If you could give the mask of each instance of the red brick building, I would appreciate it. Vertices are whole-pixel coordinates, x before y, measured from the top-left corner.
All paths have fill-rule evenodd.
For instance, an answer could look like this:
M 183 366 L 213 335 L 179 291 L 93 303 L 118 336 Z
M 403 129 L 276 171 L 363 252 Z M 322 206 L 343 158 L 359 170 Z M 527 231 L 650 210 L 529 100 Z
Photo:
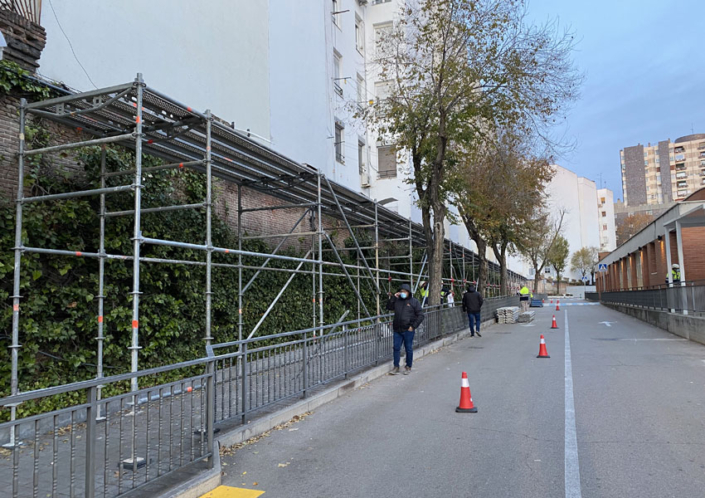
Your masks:
M 705 280 L 705 187 L 694 193 L 668 210 L 626 242 L 600 260 L 600 264 L 607 265 L 607 271 L 599 272 L 597 278 L 598 291 L 633 290 L 641 288 L 667 285 L 672 264 L 679 264 L 681 274 L 681 282 L 690 281 Z

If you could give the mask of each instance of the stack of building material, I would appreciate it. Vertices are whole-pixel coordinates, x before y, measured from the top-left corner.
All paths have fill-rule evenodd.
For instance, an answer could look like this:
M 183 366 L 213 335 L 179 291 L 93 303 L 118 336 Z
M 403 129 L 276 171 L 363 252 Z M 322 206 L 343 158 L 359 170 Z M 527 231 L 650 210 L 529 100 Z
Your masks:
M 503 307 L 497 309 L 496 314 L 497 312 L 498 323 L 503 323 L 507 324 L 516 323 L 519 313 L 519 307 Z
M 528 312 L 523 312 L 519 314 L 517 321 L 519 323 L 529 323 L 533 321 L 535 317 L 535 311 L 526 311 Z

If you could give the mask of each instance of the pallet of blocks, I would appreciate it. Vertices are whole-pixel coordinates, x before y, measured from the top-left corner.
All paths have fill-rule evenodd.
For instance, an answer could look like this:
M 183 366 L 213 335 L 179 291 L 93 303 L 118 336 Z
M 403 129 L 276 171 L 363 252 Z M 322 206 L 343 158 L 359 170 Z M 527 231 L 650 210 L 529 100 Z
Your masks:
M 519 313 L 519 307 L 501 307 L 503 308 L 498 308 L 496 312 L 497 314 L 498 323 L 503 323 L 507 324 L 516 323 Z
M 529 323 L 533 321 L 535 317 L 535 311 L 526 311 L 528 312 L 523 312 L 519 314 L 517 321 L 517 323 Z

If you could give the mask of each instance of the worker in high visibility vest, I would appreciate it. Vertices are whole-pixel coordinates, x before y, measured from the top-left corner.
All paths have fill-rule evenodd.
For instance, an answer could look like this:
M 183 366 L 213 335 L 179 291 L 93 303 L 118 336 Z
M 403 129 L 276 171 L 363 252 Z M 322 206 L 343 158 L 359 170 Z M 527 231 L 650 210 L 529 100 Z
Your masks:
M 672 267 L 672 282 L 675 283 L 680 283 L 681 279 L 681 276 L 679 264 L 673 264 Z
M 422 307 L 425 307 L 427 303 L 428 295 L 429 292 L 427 282 L 423 281 L 420 284 L 421 293 L 422 301 Z
M 519 291 L 520 297 L 520 302 L 522 310 L 523 311 L 528 311 L 529 305 L 530 294 L 531 294 L 530 290 L 525 286 Z

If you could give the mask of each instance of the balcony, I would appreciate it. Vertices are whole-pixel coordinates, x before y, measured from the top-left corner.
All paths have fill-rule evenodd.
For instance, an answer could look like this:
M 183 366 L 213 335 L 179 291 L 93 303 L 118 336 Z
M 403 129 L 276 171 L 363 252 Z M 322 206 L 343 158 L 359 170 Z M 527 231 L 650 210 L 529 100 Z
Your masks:
M 678 163 L 675 166 L 677 171 L 678 170 L 685 170 L 686 168 L 686 164 L 684 163 Z
M 685 148 L 681 146 L 674 148 L 674 153 L 676 154 L 680 153 L 684 153 L 685 152 Z

